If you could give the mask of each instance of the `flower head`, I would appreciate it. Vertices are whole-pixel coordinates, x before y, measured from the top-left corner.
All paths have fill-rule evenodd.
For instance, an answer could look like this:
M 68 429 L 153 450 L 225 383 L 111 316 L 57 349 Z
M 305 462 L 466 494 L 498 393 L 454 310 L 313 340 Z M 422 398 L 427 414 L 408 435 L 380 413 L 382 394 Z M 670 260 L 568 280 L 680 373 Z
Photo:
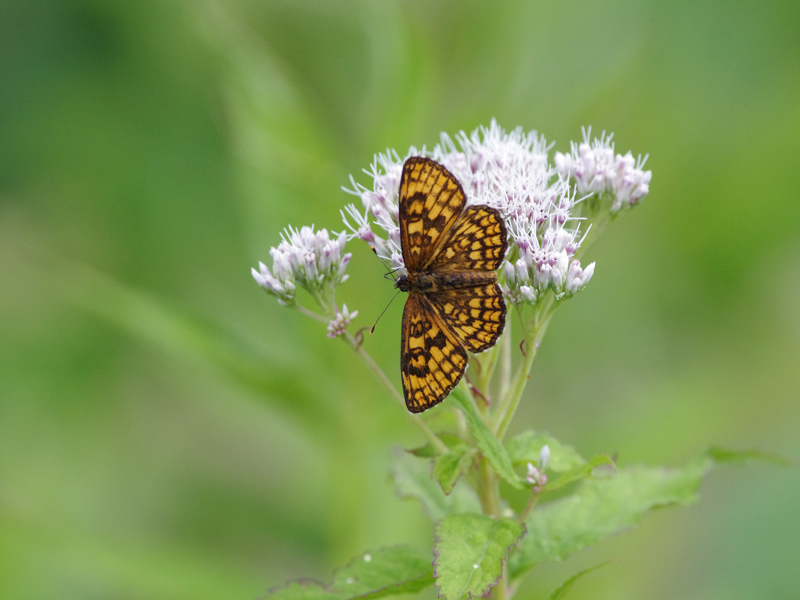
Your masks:
M 343 334 L 350 323 L 358 314 L 358 311 L 349 312 L 346 305 L 343 305 L 341 311 L 337 310 L 336 317 L 330 321 L 327 330 L 327 336 L 332 339 L 333 339 Z
M 632 153 L 628 152 L 624 155 L 614 153 L 613 134 L 606 136 L 604 131 L 599 139 L 590 140 L 591 128 L 583 129 L 583 142 L 579 144 L 572 142 L 570 154 L 555 153 L 554 161 L 559 175 L 573 179 L 576 183 L 578 193 L 582 195 L 593 193 L 608 199 L 608 210 L 613 214 L 633 206 L 648 194 L 652 172 L 643 170 L 647 157 L 634 159 Z
M 528 463 L 526 481 L 533 486 L 534 493 L 539 493 L 546 484 L 548 479 L 546 474 L 539 468 L 531 463 Z
M 351 253 L 343 253 L 346 242 L 346 236 L 343 232 L 333 240 L 326 229 L 321 229 L 315 232 L 313 227 L 304 226 L 298 230 L 288 227 L 281 236 L 282 240 L 278 247 L 273 247 L 270 251 L 273 261 L 272 271 L 263 263 L 259 262 L 259 270 L 252 269 L 252 274 L 257 283 L 270 293 L 276 296 L 280 304 L 291 305 L 295 303 L 295 293 L 298 286 L 305 288 L 315 299 L 326 312 L 333 313 L 333 297 L 336 287 L 348 279 L 345 270 L 351 258 Z
M 408 156 L 416 156 L 425 154 L 412 146 L 402 160 L 395 151 L 389 150 L 384 154 L 376 154 L 369 170 L 363 171 L 373 178 L 372 190 L 360 184 L 351 176 L 352 189 L 342 187 L 345 192 L 360 197 L 363 207 L 363 215 L 354 204 L 347 205 L 342 213 L 343 222 L 351 232 L 347 239 L 357 238 L 368 242 L 380 258 L 392 263 L 400 275 L 406 274 L 400 244 L 399 213 L 399 203 L 398 196 L 403 164 Z M 372 225 L 378 225 L 379 233 L 374 232 Z

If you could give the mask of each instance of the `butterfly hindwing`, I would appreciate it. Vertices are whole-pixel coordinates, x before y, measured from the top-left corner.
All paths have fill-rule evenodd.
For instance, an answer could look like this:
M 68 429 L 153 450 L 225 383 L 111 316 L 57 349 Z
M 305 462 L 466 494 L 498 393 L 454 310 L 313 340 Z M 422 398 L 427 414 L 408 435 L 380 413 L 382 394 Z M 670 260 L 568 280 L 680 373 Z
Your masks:
M 466 208 L 449 232 L 447 238 L 435 252 L 428 268 L 432 270 L 451 271 L 495 271 L 500 267 L 507 247 L 507 232 L 502 217 L 496 209 L 483 205 L 477 205 Z
M 427 265 L 439 246 L 462 213 L 466 200 L 464 192 L 456 178 L 440 164 L 430 159 L 422 157 L 411 157 L 404 163 L 399 193 L 399 220 L 403 258 L 406 268 L 410 271 L 422 269 Z
M 505 325 L 506 307 L 500 287 L 496 282 L 472 287 L 442 291 L 428 294 L 427 297 L 435 309 L 451 330 L 456 334 L 463 345 L 471 352 L 478 353 L 486 350 L 494 345 L 502 333 Z
M 467 367 L 468 356 L 457 336 L 424 296 L 417 293 L 410 293 L 405 306 L 402 323 L 401 338 L 401 374 L 406 405 L 409 411 L 413 413 L 423 412 L 442 401 L 458 383 Z

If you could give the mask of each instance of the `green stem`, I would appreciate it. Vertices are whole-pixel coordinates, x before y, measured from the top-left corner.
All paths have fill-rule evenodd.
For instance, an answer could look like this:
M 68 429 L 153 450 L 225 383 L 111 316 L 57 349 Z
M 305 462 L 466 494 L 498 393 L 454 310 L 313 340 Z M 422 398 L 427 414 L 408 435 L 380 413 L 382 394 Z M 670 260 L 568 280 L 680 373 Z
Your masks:
M 415 424 L 429 440 L 434 447 L 441 453 L 449 453 L 449 449 L 421 417 L 405 412 L 407 411 L 404 398 L 377 364 L 366 351 L 361 344 L 357 343 L 355 339 L 349 332 L 345 332 L 343 336 L 369 370 L 371 370 L 378 380 L 389 392 L 392 397 L 407 415 L 411 422 Z M 327 326 L 330 321 L 323 316 L 306 308 L 299 304 L 295 304 L 295 308 L 301 313 Z
M 500 382 L 499 395 L 498 397 L 502 400 L 507 394 L 511 384 L 511 376 L 512 360 L 511 351 L 512 339 L 511 328 L 509 325 L 508 329 L 501 339 L 502 344 L 501 353 L 502 353 L 501 360 Z
M 295 304 L 294 307 L 302 314 L 327 326 L 329 323 L 331 320 L 299 304 Z
M 489 482 L 491 475 L 491 470 L 487 460 L 484 456 L 480 455 L 479 462 L 479 477 L 477 490 L 483 514 L 489 516 L 493 515 L 493 509 Z
M 521 524 L 524 524 L 528 516 L 538 503 L 540 496 L 540 494 L 532 491 L 531 496 L 525 508 L 518 518 L 518 522 Z
M 500 440 L 503 438 L 518 407 L 528 380 L 530 370 L 538 349 L 538 343 L 544 335 L 557 303 L 550 300 L 544 303 L 536 313 L 525 338 L 526 351 L 522 362 L 519 366 L 508 394 L 508 398 L 503 398 L 502 409 L 495 416 L 492 429 Z
M 343 337 L 351 346 L 367 367 L 387 390 L 401 408 L 407 414 L 410 421 L 414 423 L 429 440 L 434 447 L 441 453 L 449 453 L 449 449 L 421 417 L 408 413 L 403 396 L 391 382 L 382 370 L 361 345 L 357 343 L 355 339 L 349 332 L 345 332 Z

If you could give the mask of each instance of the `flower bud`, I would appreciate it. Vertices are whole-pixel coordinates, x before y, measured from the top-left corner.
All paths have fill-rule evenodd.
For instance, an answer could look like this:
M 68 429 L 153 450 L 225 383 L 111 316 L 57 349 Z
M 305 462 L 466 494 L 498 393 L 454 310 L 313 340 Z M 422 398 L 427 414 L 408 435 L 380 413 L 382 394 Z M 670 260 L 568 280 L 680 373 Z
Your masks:
M 541 449 L 540 452 L 538 464 L 538 469 L 543 473 L 546 469 L 549 461 L 550 455 L 550 450 L 548 445 L 544 445 Z

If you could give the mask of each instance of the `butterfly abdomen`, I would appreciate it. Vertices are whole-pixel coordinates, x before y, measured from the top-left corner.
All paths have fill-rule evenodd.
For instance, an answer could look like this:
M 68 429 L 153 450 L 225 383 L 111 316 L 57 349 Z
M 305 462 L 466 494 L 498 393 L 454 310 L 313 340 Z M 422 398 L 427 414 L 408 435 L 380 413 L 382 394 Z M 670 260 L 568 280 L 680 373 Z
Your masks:
M 444 290 L 455 289 L 479 286 L 497 282 L 497 274 L 493 271 L 461 271 L 452 273 L 442 272 L 436 273 L 433 276 L 437 290 Z

